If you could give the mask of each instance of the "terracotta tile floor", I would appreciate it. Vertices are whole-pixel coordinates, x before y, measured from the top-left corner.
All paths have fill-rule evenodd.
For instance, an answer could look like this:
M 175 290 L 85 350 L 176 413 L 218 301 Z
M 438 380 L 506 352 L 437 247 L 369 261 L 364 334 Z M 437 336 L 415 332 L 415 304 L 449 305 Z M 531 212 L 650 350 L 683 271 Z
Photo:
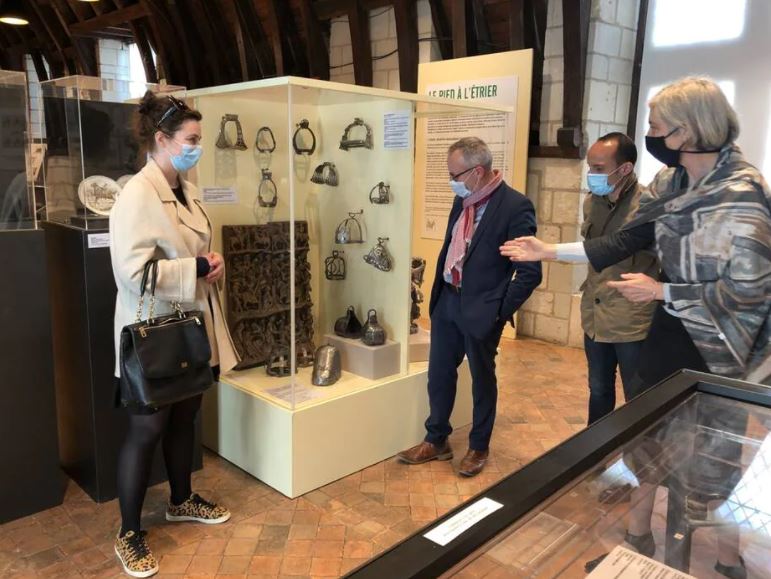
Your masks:
M 483 473 L 474 479 L 459 479 L 454 470 L 466 448 L 467 427 L 454 433 L 450 441 L 457 453 L 454 461 L 414 466 L 401 465 L 391 458 L 292 501 L 212 453 L 204 454 L 205 468 L 194 475 L 194 490 L 228 506 L 234 514 L 231 522 L 217 526 L 166 523 L 164 513 L 167 491 L 164 484 L 148 489 L 142 525 L 148 529 L 150 546 L 161 561 L 160 577 L 335 577 L 347 572 L 581 429 L 585 423 L 587 396 L 584 352 L 528 339 L 504 340 L 498 361 L 499 405 L 489 464 Z M 119 521 L 117 501 L 97 505 L 75 484 L 70 482 L 63 506 L 0 526 L 0 577 L 123 577 L 112 548 Z

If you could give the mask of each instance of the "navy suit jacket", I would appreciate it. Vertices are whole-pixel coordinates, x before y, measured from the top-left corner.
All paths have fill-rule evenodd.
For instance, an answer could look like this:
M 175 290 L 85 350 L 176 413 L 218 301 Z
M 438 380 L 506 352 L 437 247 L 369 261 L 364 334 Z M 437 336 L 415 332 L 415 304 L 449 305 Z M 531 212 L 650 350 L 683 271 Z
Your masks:
M 499 248 L 505 241 L 522 236 L 535 236 L 537 228 L 534 208 L 532 202 L 503 182 L 491 195 L 484 213 L 474 233 L 465 257 L 463 268 L 461 299 L 461 321 L 464 331 L 478 339 L 485 339 L 509 320 L 513 321 L 513 315 L 542 281 L 541 262 L 512 262 L 500 254 Z M 448 225 L 443 246 L 439 256 L 429 304 L 429 316 L 433 312 L 442 291 L 453 291 L 446 287 L 443 272 L 453 228 L 462 211 L 462 198 L 456 197 L 450 213 Z

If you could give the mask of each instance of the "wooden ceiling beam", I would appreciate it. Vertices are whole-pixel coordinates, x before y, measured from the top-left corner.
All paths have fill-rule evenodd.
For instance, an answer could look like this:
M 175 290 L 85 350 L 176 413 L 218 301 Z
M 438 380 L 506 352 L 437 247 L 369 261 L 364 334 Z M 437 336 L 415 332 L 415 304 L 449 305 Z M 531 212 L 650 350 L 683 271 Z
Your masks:
M 394 0 L 394 12 L 396 28 L 399 66 L 400 91 L 417 93 L 418 81 L 418 67 L 419 57 L 417 15 L 417 9 L 415 0 Z
M 242 30 L 248 58 L 250 53 L 256 61 L 259 71 L 260 78 L 276 75 L 275 63 L 269 42 L 252 0 L 235 0 L 236 13 Z
M 180 37 L 170 16 L 165 7 L 165 3 L 154 0 L 140 0 L 141 4 L 145 6 L 149 14 L 147 21 L 150 25 L 152 43 L 162 65 L 163 75 L 169 82 L 190 87 L 195 87 L 195 71 L 190 69 L 186 64 L 186 59 L 179 41 Z
M 82 2 L 78 0 L 65 0 L 76 17 L 78 22 L 86 21 L 93 18 L 95 14 L 89 2 Z
M 563 15 L 564 73 L 563 125 L 557 132 L 558 145 L 563 148 L 579 148 L 583 146 L 582 122 L 587 54 L 590 16 L 591 0 L 562 0 Z
M 486 54 L 494 52 L 494 47 L 482 0 L 470 0 L 470 5 L 473 28 L 473 33 L 470 44 L 474 45 L 473 54 Z
M 461 58 L 469 55 L 468 49 L 467 38 L 466 5 L 466 0 L 451 0 L 452 36 L 453 58 Z
M 148 16 L 148 12 L 145 5 L 139 4 L 134 4 L 124 8 L 112 12 L 108 12 L 85 21 L 75 23 L 70 26 L 70 33 L 74 36 L 89 36 L 96 32 L 106 29 L 114 28 L 120 25 Z
M 441 56 L 443 60 L 448 60 L 453 58 L 453 49 L 451 28 L 443 0 L 429 0 L 432 20 L 435 33 L 438 38 L 438 43 Z
M 355 83 L 360 86 L 373 86 L 373 69 L 369 17 L 368 12 L 358 0 L 347 0 L 348 12 L 348 20 L 352 45 Z
M 509 0 L 508 4 L 509 20 L 509 50 L 516 50 L 524 49 L 526 47 L 525 40 L 525 30 L 524 9 L 525 0 Z
M 322 31 L 320 22 L 316 14 L 311 0 L 300 0 L 299 4 L 305 37 L 307 56 L 309 67 L 309 73 L 311 77 L 325 80 L 329 80 L 329 50 Z
M 323 21 L 342 16 L 346 16 L 349 11 L 349 0 L 316 0 L 313 4 L 316 15 L 319 20 Z M 363 10 L 367 11 L 392 5 L 393 0 L 358 0 Z

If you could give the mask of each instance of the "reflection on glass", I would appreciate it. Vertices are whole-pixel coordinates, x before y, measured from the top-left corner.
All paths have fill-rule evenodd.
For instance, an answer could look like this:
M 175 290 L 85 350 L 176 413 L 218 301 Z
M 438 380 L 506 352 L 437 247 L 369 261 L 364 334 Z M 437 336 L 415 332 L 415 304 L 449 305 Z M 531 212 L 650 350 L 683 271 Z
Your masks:
M 25 86 L 16 84 L 9 79 L 7 84 L 4 77 L 0 82 L 0 228 L 5 229 L 34 228 L 34 213 L 30 197 L 30 185 L 26 173 L 27 133 L 27 110 Z
M 652 531 L 651 557 L 697 577 L 711 577 L 719 554 L 725 557 L 741 554 L 750 577 L 767 577 L 771 564 L 771 499 L 767 496 L 771 481 L 771 410 L 705 394 L 697 393 L 604 461 L 598 469 L 588 472 L 522 520 L 513 525 L 454 572 L 453 577 L 585 577 L 586 564 L 620 545 L 631 548 L 625 541 L 627 531 L 638 536 Z
M 746 0 L 658 0 L 655 5 L 654 11 L 653 44 L 657 47 L 692 45 L 698 43 L 725 41 L 738 38 L 743 34 L 745 23 Z

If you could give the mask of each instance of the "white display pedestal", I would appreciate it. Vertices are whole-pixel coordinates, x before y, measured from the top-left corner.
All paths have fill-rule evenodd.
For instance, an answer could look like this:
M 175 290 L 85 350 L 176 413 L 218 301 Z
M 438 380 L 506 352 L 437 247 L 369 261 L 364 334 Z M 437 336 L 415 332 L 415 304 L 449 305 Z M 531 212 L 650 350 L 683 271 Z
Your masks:
M 409 363 L 428 361 L 430 350 L 430 332 L 422 327 L 418 327 L 418 332 L 409 336 Z
M 325 342 L 334 346 L 340 351 L 342 370 L 368 379 L 375 380 L 398 374 L 400 370 L 400 354 L 401 348 L 400 344 L 389 339 L 381 346 L 368 346 L 358 339 L 349 339 L 340 337 L 334 334 L 326 334 L 324 338 Z
M 316 388 L 310 385 L 310 368 L 300 369 L 294 394 L 304 399 L 292 410 L 290 402 L 270 394 L 283 382 L 266 376 L 263 367 L 228 374 L 204 396 L 203 419 L 203 441 L 205 446 L 290 498 L 296 497 L 388 458 L 421 441 L 425 435 L 424 422 L 428 414 L 427 363 L 410 364 L 408 374 L 375 382 L 346 372 L 334 386 Z M 470 424 L 472 415 L 471 380 L 466 360 L 459 369 L 457 397 L 452 418 L 454 429 Z

